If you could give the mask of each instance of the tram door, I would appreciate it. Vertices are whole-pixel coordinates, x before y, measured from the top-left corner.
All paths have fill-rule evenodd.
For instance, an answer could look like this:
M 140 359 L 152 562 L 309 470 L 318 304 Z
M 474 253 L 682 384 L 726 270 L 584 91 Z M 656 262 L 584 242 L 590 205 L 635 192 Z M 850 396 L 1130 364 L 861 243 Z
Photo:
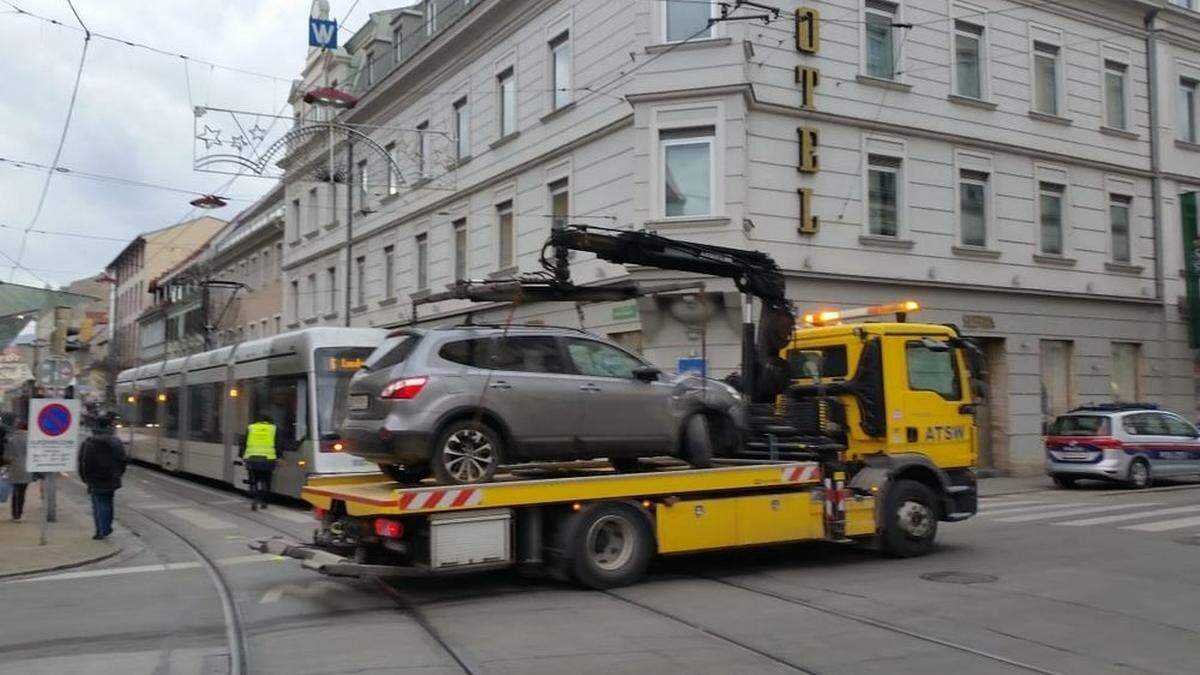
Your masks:
M 229 478 L 229 482 L 238 490 L 249 490 L 248 475 L 244 461 L 239 455 L 249 421 L 248 411 L 250 406 L 250 400 L 253 394 L 249 386 L 250 382 L 245 380 L 233 380 L 232 389 L 237 392 L 237 396 L 228 396 L 227 400 L 229 405 L 228 414 L 229 425 L 227 431 L 227 451 L 232 474 Z

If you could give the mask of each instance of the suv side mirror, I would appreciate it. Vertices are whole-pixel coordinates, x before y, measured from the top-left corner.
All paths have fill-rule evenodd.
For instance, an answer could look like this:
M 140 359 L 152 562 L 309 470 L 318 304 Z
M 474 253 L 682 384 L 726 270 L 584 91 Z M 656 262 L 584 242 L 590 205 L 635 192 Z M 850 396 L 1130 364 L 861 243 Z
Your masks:
M 644 382 L 652 382 L 657 381 L 662 372 L 660 369 L 652 366 L 644 366 L 633 369 L 632 373 L 635 379 Z

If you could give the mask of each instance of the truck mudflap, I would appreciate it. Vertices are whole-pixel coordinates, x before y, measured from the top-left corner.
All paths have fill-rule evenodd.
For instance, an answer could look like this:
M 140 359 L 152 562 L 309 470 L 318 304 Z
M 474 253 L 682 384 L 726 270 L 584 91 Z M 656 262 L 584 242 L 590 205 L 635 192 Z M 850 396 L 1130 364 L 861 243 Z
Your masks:
M 300 560 L 303 567 L 327 576 L 357 578 L 384 577 L 416 577 L 430 574 L 429 569 L 418 567 L 362 563 L 355 560 L 310 544 L 291 543 L 277 538 L 255 540 L 248 544 L 251 550 Z

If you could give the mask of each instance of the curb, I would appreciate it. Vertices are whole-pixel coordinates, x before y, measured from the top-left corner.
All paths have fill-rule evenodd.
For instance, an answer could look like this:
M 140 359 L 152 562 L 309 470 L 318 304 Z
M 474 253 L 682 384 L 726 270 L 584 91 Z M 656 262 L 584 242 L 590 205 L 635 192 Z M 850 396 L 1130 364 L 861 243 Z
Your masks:
M 121 554 L 124 550 L 124 546 L 116 546 L 114 550 L 82 560 L 48 567 L 14 572 L 0 573 L 0 580 L 10 579 L 16 577 L 21 577 L 37 575 L 52 572 L 68 570 L 104 561 Z

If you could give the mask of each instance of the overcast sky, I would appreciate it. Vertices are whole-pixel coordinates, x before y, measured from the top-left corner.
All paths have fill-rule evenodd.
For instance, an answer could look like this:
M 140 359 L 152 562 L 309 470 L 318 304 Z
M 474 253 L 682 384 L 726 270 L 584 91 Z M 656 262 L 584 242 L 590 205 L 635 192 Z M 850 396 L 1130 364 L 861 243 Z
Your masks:
M 59 167 L 206 192 L 218 189 L 229 177 L 196 172 L 192 168 L 193 104 L 274 113 L 285 103 L 290 79 L 299 75 L 306 55 L 310 0 L 73 0 L 84 22 L 94 31 L 205 60 L 278 76 L 277 81 L 191 63 L 191 100 L 182 60 L 94 38 L 89 47 L 75 109 Z M 0 157 L 50 165 L 61 132 L 82 47 L 83 33 L 17 14 L 0 1 L 0 79 L 5 92 L 0 101 Z M 196 215 L 186 195 L 56 174 L 36 229 L 124 239 Z M 33 273 L 18 269 L 12 281 L 40 285 L 44 281 L 57 285 L 98 273 L 125 245 L 119 242 L 30 233 L 22 261 Z M 22 232 L 33 218 L 45 173 L 0 162 L 0 252 L 17 258 Z M 345 26 L 359 29 L 372 11 L 410 4 L 412 0 L 331 0 L 332 16 L 341 20 L 355 3 Z M 245 176 L 221 193 L 239 199 L 223 209 L 206 212 L 228 220 L 271 186 L 268 180 Z M 27 11 L 77 26 L 66 0 L 8 0 Z M 0 254 L 0 280 L 9 281 L 12 264 Z M 342 30 L 342 43 L 353 33 Z

